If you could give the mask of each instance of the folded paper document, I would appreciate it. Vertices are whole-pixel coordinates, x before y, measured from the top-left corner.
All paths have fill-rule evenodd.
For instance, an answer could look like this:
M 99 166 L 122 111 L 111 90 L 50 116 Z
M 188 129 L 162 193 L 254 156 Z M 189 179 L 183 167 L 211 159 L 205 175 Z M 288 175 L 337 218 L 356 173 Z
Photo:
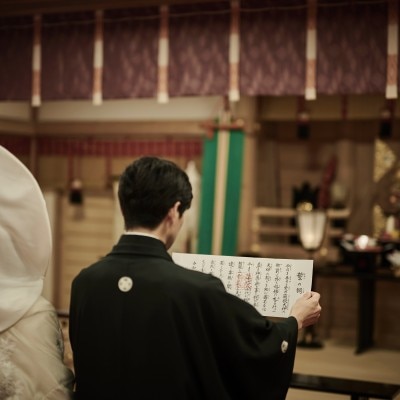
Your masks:
M 235 295 L 251 304 L 263 315 L 270 317 L 287 317 L 294 302 L 304 293 L 311 290 L 313 267 L 313 260 L 305 260 L 279 259 L 244 257 L 221 256 L 181 253 L 173 253 L 172 257 L 175 263 L 186 268 L 210 274 L 221 279 L 228 293 Z

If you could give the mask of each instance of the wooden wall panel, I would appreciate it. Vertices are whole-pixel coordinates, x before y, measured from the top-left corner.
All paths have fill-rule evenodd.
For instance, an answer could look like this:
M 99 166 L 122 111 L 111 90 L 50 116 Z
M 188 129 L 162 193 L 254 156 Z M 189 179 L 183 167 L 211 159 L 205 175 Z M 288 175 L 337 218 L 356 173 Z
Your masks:
M 114 199 L 111 191 L 94 194 L 85 194 L 84 201 L 82 206 L 74 206 L 69 203 L 67 194 L 64 194 L 61 199 L 60 225 L 59 262 L 59 301 L 58 308 L 63 309 L 69 309 L 70 292 L 71 284 L 73 279 L 82 269 L 95 262 L 109 252 L 113 244 L 114 210 Z
M 42 188 L 49 189 L 59 189 L 67 187 L 68 175 L 68 165 L 67 161 L 64 157 L 54 156 L 41 156 L 38 160 L 37 176 L 39 183 Z
M 387 348 L 393 348 L 400 349 L 400 325 L 399 321 L 400 311 L 400 279 L 397 279 L 397 281 L 391 282 L 382 281 L 377 283 L 376 304 L 377 313 L 375 321 L 375 337 L 378 345 L 382 345 Z
M 356 343 L 357 311 L 357 283 L 354 279 L 329 278 L 319 278 L 316 282 L 316 290 L 321 293 L 321 304 L 323 308 L 323 314 L 318 324 L 319 332 L 323 333 L 325 337 L 349 344 Z
M 318 334 L 324 339 L 331 339 L 338 343 L 356 346 L 358 302 L 358 284 L 356 278 L 336 278 L 328 277 L 326 278 L 317 278 L 316 285 L 316 290 L 321 293 L 321 305 L 324 309 L 317 327 Z M 399 281 L 377 281 L 376 286 L 375 309 L 375 326 L 374 333 L 375 347 L 400 350 L 400 324 L 398 316 L 400 315 L 400 300 Z

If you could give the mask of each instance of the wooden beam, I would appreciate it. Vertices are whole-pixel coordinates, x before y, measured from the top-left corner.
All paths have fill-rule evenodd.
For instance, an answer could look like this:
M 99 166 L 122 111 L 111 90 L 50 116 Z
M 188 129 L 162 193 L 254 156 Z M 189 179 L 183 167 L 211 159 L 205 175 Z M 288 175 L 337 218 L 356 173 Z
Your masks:
M 305 142 L 315 143 L 320 142 L 334 142 L 345 139 L 357 142 L 370 142 L 375 140 L 379 135 L 379 119 L 372 119 L 349 120 L 345 122 L 346 126 L 342 121 L 334 120 L 311 120 L 309 123 L 310 134 L 308 139 L 299 139 L 297 132 L 298 124 L 294 121 L 281 120 L 271 121 L 261 121 L 261 131 L 260 136 L 267 139 L 278 140 L 282 142 L 290 142 L 302 140 Z M 400 140 L 400 120 L 397 119 L 393 121 L 391 140 Z
M 109 9 L 128 8 L 143 7 L 158 6 L 162 4 L 187 4 L 212 2 L 212 0 L 132 0 L 52 0 L 0 0 L 0 16 L 25 15 L 53 13 L 92 11 L 98 9 Z
M 245 126 L 244 120 L 242 119 L 238 119 L 229 124 L 226 124 L 217 122 L 209 121 L 200 123 L 200 127 L 206 130 L 207 137 L 212 138 L 215 130 L 225 130 L 223 131 L 230 130 L 244 130 Z
M 23 121 L 7 120 L 5 119 L 1 120 L 0 118 L 0 134 L 11 135 L 22 135 L 27 136 L 25 135 L 33 136 L 35 133 L 34 127 L 33 123 L 27 121 Z
M 59 121 L 57 122 L 38 122 L 35 126 L 37 135 L 56 135 L 71 136 L 90 135 L 109 136 L 111 137 L 124 135 L 146 136 L 150 135 L 157 136 L 192 137 L 195 136 L 199 137 L 205 134 L 205 130 L 200 127 L 201 121 L 145 121 L 123 122 L 118 121 L 96 122 L 65 122 Z

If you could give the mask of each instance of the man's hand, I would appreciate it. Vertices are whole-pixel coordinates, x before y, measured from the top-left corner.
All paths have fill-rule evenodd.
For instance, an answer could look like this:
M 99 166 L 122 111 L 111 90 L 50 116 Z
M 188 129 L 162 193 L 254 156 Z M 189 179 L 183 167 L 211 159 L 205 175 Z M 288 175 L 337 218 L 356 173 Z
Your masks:
M 298 324 L 299 330 L 305 327 L 315 324 L 318 320 L 320 316 L 321 311 L 321 307 L 319 303 L 320 294 L 316 292 L 307 292 L 295 302 L 291 310 L 290 316 L 296 317 Z

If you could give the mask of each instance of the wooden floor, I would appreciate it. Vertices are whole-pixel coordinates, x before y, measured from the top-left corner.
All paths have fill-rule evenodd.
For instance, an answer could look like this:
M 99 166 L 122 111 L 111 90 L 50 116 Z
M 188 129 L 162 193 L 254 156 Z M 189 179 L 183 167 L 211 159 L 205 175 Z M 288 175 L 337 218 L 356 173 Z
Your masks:
M 400 351 L 393 351 L 375 348 L 367 351 L 359 355 L 354 354 L 354 347 L 348 344 L 343 344 L 330 340 L 324 342 L 324 349 L 310 349 L 298 348 L 297 350 L 294 371 L 300 373 L 349 378 L 386 383 L 400 384 Z M 287 400 L 343 400 L 350 397 L 339 395 L 335 395 L 301 390 L 289 389 Z M 400 394 L 396 399 L 400 399 Z

